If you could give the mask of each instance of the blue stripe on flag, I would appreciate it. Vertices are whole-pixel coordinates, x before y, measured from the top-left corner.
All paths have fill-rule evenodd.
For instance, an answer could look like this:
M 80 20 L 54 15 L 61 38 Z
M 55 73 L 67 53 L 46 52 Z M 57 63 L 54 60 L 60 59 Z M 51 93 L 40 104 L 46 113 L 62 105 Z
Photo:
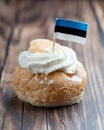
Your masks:
M 56 25 L 54 26 L 61 26 L 66 27 L 73 28 L 85 31 L 89 30 L 88 29 L 88 24 L 83 22 L 75 21 L 70 20 L 66 20 L 58 18 L 56 18 Z

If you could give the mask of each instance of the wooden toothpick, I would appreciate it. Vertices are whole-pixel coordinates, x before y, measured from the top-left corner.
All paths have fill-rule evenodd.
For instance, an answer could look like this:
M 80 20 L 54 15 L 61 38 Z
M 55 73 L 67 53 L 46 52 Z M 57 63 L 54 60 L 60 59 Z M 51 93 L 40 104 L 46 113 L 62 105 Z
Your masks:
M 55 34 L 53 37 L 53 45 L 52 52 L 54 52 L 55 44 Z

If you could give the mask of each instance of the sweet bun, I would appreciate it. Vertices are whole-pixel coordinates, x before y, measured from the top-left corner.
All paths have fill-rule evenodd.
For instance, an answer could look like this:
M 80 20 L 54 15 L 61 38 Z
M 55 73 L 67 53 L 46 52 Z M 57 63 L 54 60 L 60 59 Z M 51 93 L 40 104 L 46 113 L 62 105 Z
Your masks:
M 87 75 L 85 70 L 82 64 L 78 61 L 77 63 L 75 72 L 72 74 L 65 73 L 65 72 L 61 70 L 57 70 L 52 72 L 48 74 L 38 73 L 32 73 L 27 69 L 20 66 L 18 66 L 13 75 L 13 83 L 14 89 L 18 97 L 19 98 L 24 101 L 36 106 L 52 107 L 59 106 L 70 105 L 76 103 L 78 103 L 81 99 L 84 92 L 87 79 Z M 31 53 L 40 52 L 44 52 L 46 51 L 45 48 L 50 47 L 53 45 L 52 41 L 40 39 L 33 41 L 30 43 L 30 47 L 29 50 Z M 56 46 L 61 46 L 58 44 L 56 44 Z

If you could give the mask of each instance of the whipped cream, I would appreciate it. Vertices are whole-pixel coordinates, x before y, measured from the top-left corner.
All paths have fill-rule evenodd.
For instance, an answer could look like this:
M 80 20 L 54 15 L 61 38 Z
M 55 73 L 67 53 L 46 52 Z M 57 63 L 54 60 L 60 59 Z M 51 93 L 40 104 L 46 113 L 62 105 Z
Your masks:
M 76 54 L 71 48 L 63 46 L 57 46 L 56 48 L 55 46 L 54 52 L 50 51 L 49 52 L 45 52 L 41 53 L 42 52 L 31 53 L 28 51 L 21 52 L 18 58 L 19 62 L 19 65 L 24 68 L 26 68 L 33 73 L 41 73 L 48 74 L 57 70 L 61 70 L 65 72 L 66 73 L 72 74 L 75 73 L 77 61 L 77 57 Z

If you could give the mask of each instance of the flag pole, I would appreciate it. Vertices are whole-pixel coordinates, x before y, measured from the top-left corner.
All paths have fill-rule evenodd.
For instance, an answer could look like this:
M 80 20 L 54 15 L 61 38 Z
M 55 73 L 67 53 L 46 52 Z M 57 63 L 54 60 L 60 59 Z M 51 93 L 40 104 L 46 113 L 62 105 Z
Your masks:
M 54 33 L 53 40 L 53 45 L 52 52 L 54 52 L 55 44 L 55 38 L 56 40 L 55 35 Z

